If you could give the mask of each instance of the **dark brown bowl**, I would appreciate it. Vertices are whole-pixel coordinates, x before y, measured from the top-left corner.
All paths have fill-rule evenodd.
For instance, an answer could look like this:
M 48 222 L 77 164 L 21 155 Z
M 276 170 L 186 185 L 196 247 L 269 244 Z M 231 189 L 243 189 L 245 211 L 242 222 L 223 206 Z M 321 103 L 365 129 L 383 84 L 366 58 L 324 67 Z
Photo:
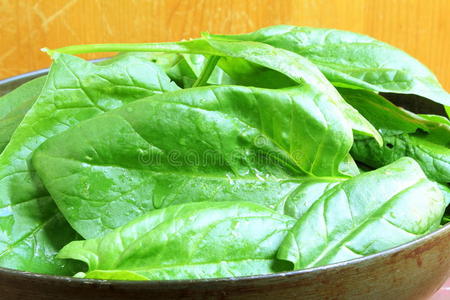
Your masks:
M 193 280 L 149 281 L 123 281 L 91 280 L 44 275 L 0 268 L 0 299 L 20 299 L 24 300 L 59 299 L 70 300 L 75 299 L 94 300 L 133 299 L 293 299 L 396 299 L 425 299 L 433 294 L 450 275 L 450 223 L 434 232 L 414 241 L 386 251 L 362 258 L 317 268 L 267 275 L 234 278 Z M 35 77 L 45 74 L 47 70 L 42 70 L 0 81 L 0 95 Z M 413 110 L 438 113 L 440 107 L 422 103 L 417 97 L 402 96 L 403 100 L 408 97 L 408 101 L 414 105 Z

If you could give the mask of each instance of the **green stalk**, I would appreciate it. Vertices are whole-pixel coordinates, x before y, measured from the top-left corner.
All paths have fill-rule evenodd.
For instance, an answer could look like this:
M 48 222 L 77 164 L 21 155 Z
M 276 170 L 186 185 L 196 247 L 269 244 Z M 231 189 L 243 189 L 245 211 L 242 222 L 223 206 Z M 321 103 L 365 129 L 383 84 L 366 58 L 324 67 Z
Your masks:
M 221 58 L 218 56 L 210 56 L 207 61 L 200 74 L 196 81 L 194 83 L 192 87 L 197 87 L 202 86 L 206 84 L 218 61 Z
M 208 42 L 203 39 L 195 39 L 193 40 L 177 42 L 155 43 L 145 43 L 123 44 L 101 44 L 79 45 L 70 46 L 51 50 L 46 48 L 41 49 L 51 55 L 55 53 L 76 54 L 100 52 L 155 52 L 178 53 L 188 53 L 223 56 L 224 54 L 210 46 Z

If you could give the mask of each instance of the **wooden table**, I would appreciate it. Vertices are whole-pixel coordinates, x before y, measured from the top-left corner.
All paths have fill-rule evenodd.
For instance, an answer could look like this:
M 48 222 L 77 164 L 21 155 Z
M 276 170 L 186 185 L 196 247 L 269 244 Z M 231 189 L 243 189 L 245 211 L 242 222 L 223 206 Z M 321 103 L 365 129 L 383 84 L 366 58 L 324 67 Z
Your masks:
M 0 79 L 48 66 L 50 61 L 46 55 L 38 50 L 44 46 L 52 48 L 82 43 L 171 41 L 198 36 L 200 32 L 205 31 L 216 33 L 240 33 L 275 24 L 287 24 L 346 29 L 370 35 L 404 49 L 430 67 L 436 74 L 446 88 L 450 90 L 450 0 L 248 0 L 150 0 L 144 1 L 132 0 L 54 0 L 50 1 L 34 0 L 25 1 L 17 0 L 0 0 Z

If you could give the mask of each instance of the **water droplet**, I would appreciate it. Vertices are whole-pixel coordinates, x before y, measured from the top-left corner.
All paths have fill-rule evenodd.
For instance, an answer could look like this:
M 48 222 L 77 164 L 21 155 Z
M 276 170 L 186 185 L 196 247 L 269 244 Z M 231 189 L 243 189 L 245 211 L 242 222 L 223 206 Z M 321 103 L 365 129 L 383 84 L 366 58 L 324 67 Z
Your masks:
M 244 176 L 249 175 L 250 171 L 248 168 L 241 168 L 237 170 L 237 172 L 240 176 Z
M 234 185 L 234 182 L 230 175 L 231 174 L 226 174 L 226 176 L 228 179 L 230 185 Z

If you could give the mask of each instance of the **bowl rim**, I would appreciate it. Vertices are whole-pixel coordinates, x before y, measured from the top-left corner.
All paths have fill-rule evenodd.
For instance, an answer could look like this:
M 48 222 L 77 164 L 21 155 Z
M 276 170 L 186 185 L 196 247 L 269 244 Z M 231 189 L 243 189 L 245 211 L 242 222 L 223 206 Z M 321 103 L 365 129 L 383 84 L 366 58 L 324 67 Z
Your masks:
M 188 284 L 191 285 L 202 285 L 210 283 L 223 283 L 227 284 L 235 282 L 245 282 L 259 280 L 277 279 L 307 275 L 324 272 L 333 271 L 356 265 L 362 265 L 400 253 L 410 248 L 416 248 L 429 242 L 440 236 L 450 235 L 450 222 L 433 231 L 414 240 L 386 250 L 366 256 L 322 266 L 290 271 L 267 274 L 245 276 L 217 278 L 193 279 L 159 280 L 115 280 L 93 279 L 78 278 L 71 276 L 54 275 L 30 272 L 7 268 L 0 267 L 0 279 L 4 276 L 10 276 L 19 277 L 26 279 L 59 283 L 63 283 L 107 285 L 117 285 L 129 287 L 159 287 L 164 286 L 171 287 Z M 10 77 L 0 80 L 0 86 L 9 84 L 13 84 L 18 81 L 20 85 L 30 80 L 48 73 L 49 68 L 44 68 Z M 90 60 L 93 62 L 101 61 L 108 58 L 99 58 L 101 59 Z

